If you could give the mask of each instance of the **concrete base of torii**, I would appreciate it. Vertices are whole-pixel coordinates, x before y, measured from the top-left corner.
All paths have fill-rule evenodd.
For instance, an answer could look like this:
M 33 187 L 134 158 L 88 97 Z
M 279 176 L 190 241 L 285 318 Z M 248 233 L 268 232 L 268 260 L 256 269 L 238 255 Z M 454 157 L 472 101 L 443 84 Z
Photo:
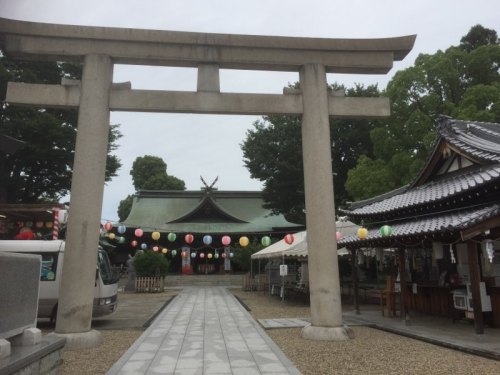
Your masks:
M 72 350 L 91 348 L 99 346 L 102 342 L 102 336 L 100 332 L 96 330 L 91 330 L 87 332 L 77 333 L 58 333 L 54 332 L 47 334 L 49 335 L 57 337 L 66 339 L 65 349 Z
M 324 327 L 308 325 L 302 329 L 301 333 L 301 337 L 305 339 L 319 341 L 344 341 L 349 340 L 354 338 L 354 333 L 351 328 L 347 326 L 331 327 Z

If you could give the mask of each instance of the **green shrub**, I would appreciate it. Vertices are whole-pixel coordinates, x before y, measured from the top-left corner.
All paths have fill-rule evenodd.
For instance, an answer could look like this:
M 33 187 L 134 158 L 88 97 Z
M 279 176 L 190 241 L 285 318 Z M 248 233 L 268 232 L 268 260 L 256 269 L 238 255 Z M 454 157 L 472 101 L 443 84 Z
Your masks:
M 134 259 L 134 267 L 138 277 L 145 277 L 166 276 L 168 271 L 169 266 L 169 262 L 163 254 L 151 251 L 146 251 L 142 253 L 137 253 Z

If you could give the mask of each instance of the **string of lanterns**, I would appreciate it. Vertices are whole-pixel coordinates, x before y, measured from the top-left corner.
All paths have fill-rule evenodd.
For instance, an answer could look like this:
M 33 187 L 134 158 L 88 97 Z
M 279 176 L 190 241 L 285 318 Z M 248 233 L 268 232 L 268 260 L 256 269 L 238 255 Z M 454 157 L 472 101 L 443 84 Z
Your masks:
M 388 225 L 383 225 L 379 230 L 380 235 L 383 237 L 391 237 L 392 235 L 392 227 Z M 368 236 L 368 229 L 362 226 L 358 229 L 357 234 L 359 239 L 361 240 L 365 240 Z M 339 240 L 339 232 L 337 232 L 337 240 Z
M 119 224 L 116 230 L 119 236 L 112 232 L 114 225 L 108 221 L 102 226 L 106 232 L 101 234 L 105 236 L 110 240 L 116 240 L 120 245 L 126 242 L 125 234 L 127 229 L 125 225 Z M 189 248 L 190 256 L 194 259 L 197 255 L 197 251 L 210 246 L 216 253 L 207 252 L 206 257 L 209 259 L 219 259 L 219 252 L 220 248 L 212 247 L 213 243 L 213 237 L 208 234 L 203 236 L 202 241 L 205 246 L 198 248 Z M 140 228 L 136 228 L 134 231 L 135 238 L 129 243 L 133 248 L 138 247 L 139 243 L 137 239 L 141 239 L 144 235 L 144 231 Z M 177 256 L 177 250 L 174 249 L 170 250 L 165 247 L 161 247 L 155 244 L 151 249 L 156 252 L 160 251 L 165 254 L 169 253 L 173 256 Z M 248 236 L 241 236 L 238 241 L 239 247 L 246 248 L 250 243 Z M 226 235 L 221 236 L 221 243 L 223 247 L 229 247 L 232 242 L 231 236 Z M 184 241 L 187 245 L 191 245 L 195 240 L 195 236 L 190 233 L 184 235 Z M 260 242 L 262 246 L 266 247 L 270 245 L 272 241 L 268 235 L 262 237 Z M 169 242 L 175 242 L 177 239 L 177 233 L 169 232 L 166 237 Z M 152 240 L 157 241 L 161 238 L 161 233 L 155 230 L 151 234 Z M 294 239 L 293 234 L 288 234 L 283 238 L 287 244 L 293 243 Z M 145 242 L 140 243 L 140 250 L 147 250 L 149 245 Z M 187 251 L 183 250 L 181 253 L 182 257 L 188 256 Z M 198 257 L 204 258 L 206 253 L 200 252 Z M 226 258 L 226 253 L 222 251 L 221 257 Z M 230 252 L 228 257 L 233 257 L 234 253 Z

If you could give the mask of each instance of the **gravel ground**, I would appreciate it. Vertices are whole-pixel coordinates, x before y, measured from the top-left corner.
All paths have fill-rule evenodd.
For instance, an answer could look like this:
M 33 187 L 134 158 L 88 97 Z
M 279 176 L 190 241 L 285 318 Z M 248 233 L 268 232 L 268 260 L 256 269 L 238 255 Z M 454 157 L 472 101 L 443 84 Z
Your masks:
M 306 341 L 300 337 L 300 329 L 274 329 L 265 331 L 303 374 L 419 374 L 500 374 L 500 362 L 440 347 L 401 336 L 366 327 L 352 327 L 355 334 L 355 339 L 343 342 Z M 233 290 L 234 294 L 238 296 L 251 310 L 252 316 L 257 319 L 276 318 L 306 318 L 310 316 L 309 307 L 297 303 L 281 302 L 278 298 L 270 296 L 264 292 L 244 292 L 240 290 Z
M 455 375 L 468 374 L 500 374 L 500 362 L 462 353 L 404 337 L 365 327 L 352 327 L 356 335 L 355 339 L 344 342 L 321 342 L 304 340 L 300 336 L 300 329 L 275 329 L 265 331 L 304 375 L 315 374 L 451 374 Z M 59 373 L 63 375 L 104 374 L 125 352 L 140 335 L 142 330 L 102 330 L 103 344 L 98 348 L 76 351 L 66 351 L 63 358 L 64 363 Z M 231 290 L 249 307 L 254 318 L 308 318 L 310 314 L 309 307 L 300 303 L 282 302 L 276 297 L 270 296 L 265 292 L 245 292 L 238 289 Z

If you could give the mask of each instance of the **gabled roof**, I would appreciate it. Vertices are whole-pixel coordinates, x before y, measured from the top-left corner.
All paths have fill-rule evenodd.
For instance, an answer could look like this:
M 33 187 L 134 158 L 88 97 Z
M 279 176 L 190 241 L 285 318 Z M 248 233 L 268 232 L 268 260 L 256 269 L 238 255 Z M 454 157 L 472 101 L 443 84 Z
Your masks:
M 410 184 L 384 194 L 362 201 L 351 204 L 347 209 L 341 210 L 353 218 L 376 217 L 391 215 L 396 215 L 401 212 L 461 196 L 466 193 L 474 193 L 480 190 L 488 190 L 486 186 L 492 183 L 496 184 L 500 178 L 500 124 L 456 120 L 445 117 L 439 119 L 437 130 L 439 135 L 425 164 L 414 180 Z M 435 174 L 446 157 L 442 152 L 447 148 L 456 155 L 461 155 L 471 161 L 472 166 L 442 175 Z
M 132 209 L 124 224 L 133 227 L 140 227 L 146 230 L 172 231 L 178 233 L 253 233 L 269 233 L 275 231 L 293 229 L 300 230 L 304 226 L 288 222 L 282 215 L 272 215 L 270 211 L 264 208 L 261 192 L 249 191 L 237 191 L 202 190 L 198 191 L 141 191 L 134 199 Z
M 500 124 L 492 123 L 465 121 L 449 119 L 444 119 L 439 126 L 439 134 L 453 147 L 459 150 L 464 154 L 474 159 L 486 162 L 500 162 Z
M 485 185 L 496 182 L 500 185 L 500 163 L 490 166 L 476 166 L 467 168 L 467 172 L 460 170 L 453 173 L 444 175 L 425 184 L 412 189 L 406 188 L 406 191 L 376 202 L 365 205 L 348 212 L 350 217 L 366 217 L 376 215 L 385 214 L 389 215 L 394 212 L 404 210 L 415 209 L 427 205 L 437 203 L 454 198 L 460 199 L 463 194 L 472 194 L 476 196 L 475 192 L 479 190 L 483 193 Z
M 399 240 L 406 239 L 422 241 L 430 238 L 450 236 L 456 238 L 457 234 L 464 238 L 470 238 L 490 228 L 497 228 L 500 216 L 500 124 L 454 120 L 443 116 L 436 127 L 439 135 L 425 165 L 413 181 L 408 185 L 376 197 L 349 205 L 349 210 L 343 210 L 350 219 L 367 219 L 373 228 L 368 230 L 368 236 L 364 241 L 355 236 L 344 238 L 339 242 L 339 246 L 355 247 L 372 246 L 388 246 L 397 245 Z M 392 236 L 384 239 L 379 232 L 379 228 L 383 223 L 392 225 Z

